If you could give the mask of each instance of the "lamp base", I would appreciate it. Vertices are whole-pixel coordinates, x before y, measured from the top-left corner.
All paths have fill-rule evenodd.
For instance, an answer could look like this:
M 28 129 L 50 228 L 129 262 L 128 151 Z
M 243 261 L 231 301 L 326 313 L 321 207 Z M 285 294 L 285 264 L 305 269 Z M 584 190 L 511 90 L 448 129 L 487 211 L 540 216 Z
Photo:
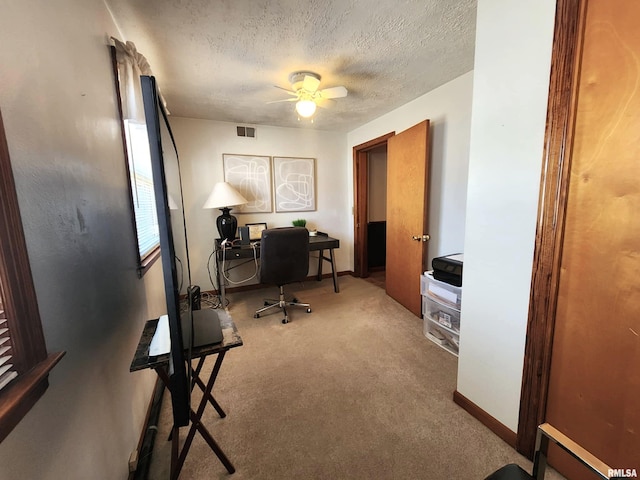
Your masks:
M 237 220 L 234 216 L 229 213 L 231 209 L 227 207 L 221 209 L 222 213 L 216 220 L 217 229 L 221 239 L 225 239 L 229 241 L 233 241 L 236 236 L 237 224 Z

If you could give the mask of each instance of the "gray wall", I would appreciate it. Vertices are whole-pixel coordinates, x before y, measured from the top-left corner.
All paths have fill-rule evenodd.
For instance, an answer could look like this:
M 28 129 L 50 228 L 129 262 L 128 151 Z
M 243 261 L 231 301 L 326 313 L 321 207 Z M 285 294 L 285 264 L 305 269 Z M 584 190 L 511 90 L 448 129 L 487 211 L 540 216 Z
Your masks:
M 3 115 L 40 312 L 48 349 L 68 352 L 50 376 L 50 389 L 0 446 L 1 479 L 125 479 L 129 454 L 136 446 L 155 380 L 153 372 L 129 373 L 129 366 L 144 322 L 164 310 L 161 268 L 159 262 L 142 280 L 137 278 L 135 247 L 129 210 L 126 174 L 108 45 L 109 36 L 119 34 L 102 0 L 15 1 L 0 0 L 0 108 Z

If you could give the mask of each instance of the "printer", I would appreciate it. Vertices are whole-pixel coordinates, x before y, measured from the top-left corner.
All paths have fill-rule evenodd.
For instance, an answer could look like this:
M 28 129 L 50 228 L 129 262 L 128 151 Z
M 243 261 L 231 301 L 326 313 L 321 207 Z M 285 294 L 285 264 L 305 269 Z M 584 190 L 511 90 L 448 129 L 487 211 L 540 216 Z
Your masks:
M 458 287 L 462 286 L 463 254 L 464 253 L 458 253 L 449 255 L 433 258 L 432 262 L 433 276 L 435 279 Z

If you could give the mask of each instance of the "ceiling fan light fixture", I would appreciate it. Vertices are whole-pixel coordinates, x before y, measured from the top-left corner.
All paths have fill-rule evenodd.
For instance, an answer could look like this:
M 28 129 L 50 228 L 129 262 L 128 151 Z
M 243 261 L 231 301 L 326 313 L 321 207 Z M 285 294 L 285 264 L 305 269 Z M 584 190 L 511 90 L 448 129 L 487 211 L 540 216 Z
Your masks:
M 299 100 L 296 104 L 296 110 L 298 114 L 302 117 L 307 118 L 311 117 L 316 111 L 316 103 L 311 100 Z

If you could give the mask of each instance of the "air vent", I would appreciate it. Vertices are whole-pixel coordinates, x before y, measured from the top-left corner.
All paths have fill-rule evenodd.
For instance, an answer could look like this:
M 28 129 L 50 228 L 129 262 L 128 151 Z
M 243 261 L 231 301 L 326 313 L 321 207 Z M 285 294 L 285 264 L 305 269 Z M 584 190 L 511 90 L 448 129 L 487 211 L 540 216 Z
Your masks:
M 237 126 L 237 136 L 242 137 L 248 137 L 255 138 L 255 128 L 251 127 Z

